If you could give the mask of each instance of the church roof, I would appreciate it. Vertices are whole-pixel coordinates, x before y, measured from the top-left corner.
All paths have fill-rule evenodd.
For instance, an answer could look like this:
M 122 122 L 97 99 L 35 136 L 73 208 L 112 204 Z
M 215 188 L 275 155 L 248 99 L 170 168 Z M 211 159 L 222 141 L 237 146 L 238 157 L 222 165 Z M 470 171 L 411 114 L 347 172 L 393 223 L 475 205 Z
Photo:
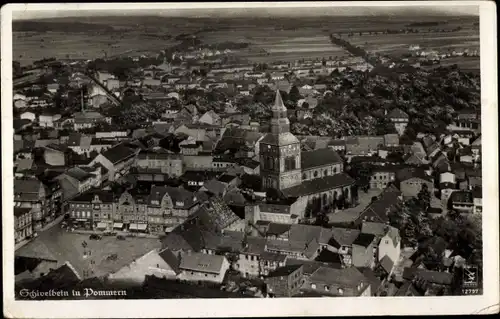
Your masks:
M 272 109 L 275 111 L 287 111 L 287 110 L 284 104 L 280 93 L 278 89 L 276 92 L 275 102 L 274 105 Z
M 343 173 L 333 175 L 306 181 L 302 181 L 301 185 L 294 186 L 287 189 L 282 190 L 283 194 L 288 197 L 297 197 L 320 193 L 329 190 L 346 186 L 352 185 L 355 181 L 348 175 Z
M 319 149 L 311 151 L 301 152 L 301 168 L 306 169 L 328 165 L 340 163 L 343 161 L 334 149 L 328 148 L 322 148 L 324 149 Z
M 285 132 L 287 133 L 275 134 L 269 133 L 265 135 L 263 139 L 259 142 L 261 143 L 275 145 L 280 145 L 278 146 L 300 143 L 297 137 L 291 133 L 289 132 Z

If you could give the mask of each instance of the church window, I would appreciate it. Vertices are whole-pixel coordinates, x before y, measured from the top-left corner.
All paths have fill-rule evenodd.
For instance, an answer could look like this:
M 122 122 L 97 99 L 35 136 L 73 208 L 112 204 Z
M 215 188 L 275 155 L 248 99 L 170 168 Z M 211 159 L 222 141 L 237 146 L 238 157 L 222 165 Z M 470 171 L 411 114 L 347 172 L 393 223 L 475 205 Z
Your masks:
M 333 172 L 334 174 L 337 173 L 337 168 L 335 165 L 333 168 Z
M 328 176 L 328 170 L 324 170 L 324 176 Z
M 306 174 L 302 174 L 302 179 L 305 180 L 307 179 L 307 175 Z
M 285 158 L 285 171 L 287 171 L 294 170 L 296 167 L 295 157 L 291 156 Z
M 314 173 L 314 177 L 317 178 L 318 176 L 318 171 L 315 171 Z

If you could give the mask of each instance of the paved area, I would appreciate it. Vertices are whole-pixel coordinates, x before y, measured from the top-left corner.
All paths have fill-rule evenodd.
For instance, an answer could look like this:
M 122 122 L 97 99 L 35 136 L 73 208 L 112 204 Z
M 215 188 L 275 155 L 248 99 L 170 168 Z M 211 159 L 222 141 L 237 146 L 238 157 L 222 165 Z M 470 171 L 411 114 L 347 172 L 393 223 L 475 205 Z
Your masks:
M 23 256 L 39 257 L 50 256 L 60 262 L 70 262 L 81 277 L 84 278 L 104 275 L 117 270 L 153 249 L 162 247 L 159 239 L 145 238 L 134 238 L 128 237 L 124 240 L 119 240 L 114 236 L 105 236 L 100 240 L 89 240 L 89 234 L 79 234 L 68 232 L 57 226 L 38 233 L 38 237 L 34 240 L 23 247 L 16 251 L 16 255 Z M 109 260 L 108 257 L 113 254 L 117 254 L 117 260 Z M 81 245 L 85 240 L 87 247 L 85 248 Z
M 366 193 L 361 190 L 358 192 L 359 196 L 359 203 L 357 206 L 346 209 L 341 211 L 333 212 L 328 214 L 330 224 L 331 223 L 345 223 L 353 221 L 358 217 L 361 213 L 371 202 L 372 197 L 380 195 L 383 191 L 380 189 L 371 189 Z

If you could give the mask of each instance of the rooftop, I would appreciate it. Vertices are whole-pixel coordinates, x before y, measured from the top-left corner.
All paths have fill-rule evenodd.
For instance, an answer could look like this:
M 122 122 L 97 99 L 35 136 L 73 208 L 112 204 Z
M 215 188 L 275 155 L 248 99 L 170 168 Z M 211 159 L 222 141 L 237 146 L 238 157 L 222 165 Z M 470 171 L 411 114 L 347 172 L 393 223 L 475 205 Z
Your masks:
M 344 173 L 343 173 L 333 175 L 306 181 L 304 181 L 299 185 L 283 190 L 284 196 L 293 197 L 298 197 L 307 195 L 312 194 L 320 193 L 327 190 L 348 186 L 352 185 L 356 182 L 350 176 Z
M 316 167 L 340 163 L 342 163 L 342 159 L 340 157 L 337 152 L 330 148 L 324 148 L 315 150 L 301 153 L 301 168 L 304 170 Z

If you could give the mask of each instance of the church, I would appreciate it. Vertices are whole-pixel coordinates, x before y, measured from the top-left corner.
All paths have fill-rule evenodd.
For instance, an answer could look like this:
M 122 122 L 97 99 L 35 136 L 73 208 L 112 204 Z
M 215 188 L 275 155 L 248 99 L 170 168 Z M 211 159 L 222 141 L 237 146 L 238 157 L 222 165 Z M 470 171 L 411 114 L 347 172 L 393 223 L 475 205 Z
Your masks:
M 336 151 L 331 148 L 327 148 L 310 151 L 302 151 L 299 139 L 290 132 L 290 122 L 287 116 L 287 110 L 278 90 L 272 110 L 271 128 L 270 132 L 266 134 L 260 142 L 260 172 L 263 189 L 274 189 L 279 191 L 286 199 L 284 204 L 260 204 L 248 209 L 247 218 L 254 222 L 259 220 L 264 221 L 283 223 L 298 223 L 301 219 L 310 217 L 323 208 L 335 206 L 339 201 L 343 201 L 347 205 L 352 205 L 356 201 L 357 193 L 354 180 L 344 172 L 343 161 Z

